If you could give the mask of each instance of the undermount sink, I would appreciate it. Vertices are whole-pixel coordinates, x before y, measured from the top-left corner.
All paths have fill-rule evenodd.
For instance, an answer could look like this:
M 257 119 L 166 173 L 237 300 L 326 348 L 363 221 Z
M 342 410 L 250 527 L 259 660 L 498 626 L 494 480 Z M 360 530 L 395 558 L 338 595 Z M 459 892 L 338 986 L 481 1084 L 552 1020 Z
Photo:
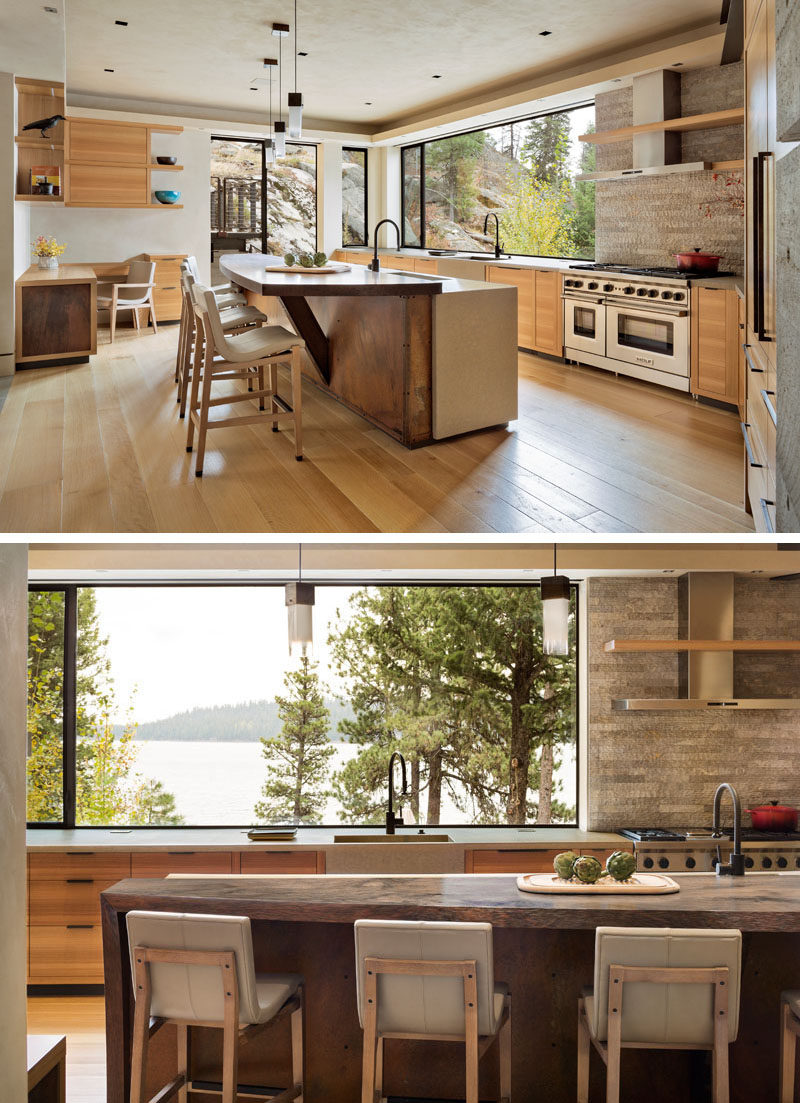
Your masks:
M 398 843 L 453 842 L 453 838 L 446 834 L 425 834 L 405 835 L 380 833 L 382 834 L 335 834 L 333 838 L 334 843 Z

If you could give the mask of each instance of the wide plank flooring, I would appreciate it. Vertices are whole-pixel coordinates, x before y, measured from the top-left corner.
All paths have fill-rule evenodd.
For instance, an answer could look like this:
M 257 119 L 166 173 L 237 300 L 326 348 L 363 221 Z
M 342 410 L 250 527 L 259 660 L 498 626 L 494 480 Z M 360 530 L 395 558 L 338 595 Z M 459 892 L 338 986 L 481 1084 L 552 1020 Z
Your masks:
M 43 997 L 38 996 L 27 999 L 28 1034 L 66 1035 L 66 1103 L 106 1103 L 106 1073 L 104 1001 L 102 996 L 71 996 Z
M 736 414 L 691 401 L 690 397 L 598 371 L 520 353 L 520 418 L 506 429 L 475 434 L 411 451 L 304 381 L 304 463 L 295 462 L 290 429 L 274 435 L 267 425 L 215 430 L 210 434 L 202 480 L 193 476 L 193 457 L 185 452 L 185 423 L 178 420 L 173 377 L 177 328 L 163 326 L 157 335 L 121 331 L 112 346 L 104 330 L 91 364 L 18 371 L 0 412 L 0 530 L 10 532 L 502 532 L 507 533 L 746 532 L 754 526 L 743 508 L 742 443 Z

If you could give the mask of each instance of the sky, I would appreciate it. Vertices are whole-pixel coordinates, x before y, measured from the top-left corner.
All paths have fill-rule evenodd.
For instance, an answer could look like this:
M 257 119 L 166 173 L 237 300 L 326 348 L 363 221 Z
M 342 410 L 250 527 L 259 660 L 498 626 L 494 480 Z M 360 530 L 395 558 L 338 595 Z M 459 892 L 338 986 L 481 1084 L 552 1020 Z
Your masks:
M 100 587 L 96 588 L 98 617 L 102 634 L 109 637 L 108 651 L 116 690 L 117 723 L 123 723 L 129 703 L 133 702 L 135 719 L 140 723 L 161 719 L 192 708 L 272 698 L 281 690 L 284 671 L 289 667 L 287 616 L 283 586 L 255 587 Z M 339 679 L 327 677 L 329 651 L 327 646 L 328 624 L 337 622 L 337 609 L 344 611 L 354 590 L 348 587 L 316 587 L 314 614 L 314 659 L 320 662 L 319 674 L 328 682 L 333 697 L 344 688 Z

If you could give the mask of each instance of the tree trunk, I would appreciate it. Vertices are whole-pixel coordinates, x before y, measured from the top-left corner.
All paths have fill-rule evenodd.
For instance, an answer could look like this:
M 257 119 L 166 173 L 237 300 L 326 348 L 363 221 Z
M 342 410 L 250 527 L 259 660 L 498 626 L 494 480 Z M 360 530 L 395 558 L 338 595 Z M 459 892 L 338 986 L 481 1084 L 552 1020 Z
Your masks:
M 441 811 L 442 769 L 441 751 L 437 750 L 427 758 L 429 774 L 427 820 L 428 825 L 438 825 L 440 821 Z
M 509 793 L 507 809 L 507 822 L 511 824 L 521 824 L 525 822 L 530 756 L 529 736 L 522 722 L 521 706 L 524 700 L 514 687 L 511 698 L 511 734 L 509 750 Z
M 413 817 L 415 823 L 419 823 L 420 813 L 420 762 L 418 758 L 414 758 L 411 763 L 411 783 L 410 806 Z
M 304 738 L 301 738 L 298 750 L 295 778 L 295 784 L 293 808 L 293 824 L 301 824 L 302 802 L 303 776 L 304 756 Z M 303 713 L 303 720 L 305 724 L 305 713 Z
M 537 824 L 550 824 L 552 815 L 553 768 L 554 764 L 554 751 L 552 743 L 548 742 L 542 745 L 540 759 L 540 773 L 539 796 L 537 815 Z

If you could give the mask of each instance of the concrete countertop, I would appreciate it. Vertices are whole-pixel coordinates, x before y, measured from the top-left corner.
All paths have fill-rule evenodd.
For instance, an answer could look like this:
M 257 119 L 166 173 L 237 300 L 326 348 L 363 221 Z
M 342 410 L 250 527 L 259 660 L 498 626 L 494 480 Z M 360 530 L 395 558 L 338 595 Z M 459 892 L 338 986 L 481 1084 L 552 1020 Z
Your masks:
M 353 827 L 344 825 L 328 827 L 299 827 L 296 839 L 291 841 L 248 840 L 246 828 L 229 827 L 209 828 L 158 828 L 142 829 L 80 828 L 72 830 L 45 827 L 28 829 L 27 846 L 38 851 L 135 850 L 187 851 L 193 849 L 216 850 L 248 849 L 291 850 L 339 849 L 353 845 L 381 849 L 385 846 L 399 846 L 394 843 L 334 843 L 333 834 L 372 835 L 383 832 L 381 827 Z M 527 849 L 582 848 L 608 848 L 630 843 L 617 833 L 584 831 L 570 827 L 535 828 L 437 827 L 424 828 L 425 834 L 449 834 L 453 843 L 419 843 L 426 848 L 465 847 L 483 849 L 505 848 Z M 397 835 L 415 836 L 420 830 L 414 826 L 398 829 Z M 414 844 L 398 844 L 404 848 Z
M 514 267 L 529 267 L 533 269 L 560 270 L 574 264 L 587 263 L 574 258 L 539 258 L 523 256 L 510 256 L 497 260 L 491 252 L 485 253 L 485 259 L 474 254 L 462 253 L 442 255 L 432 254 L 425 250 L 405 248 L 401 249 L 379 248 L 378 252 L 382 260 L 396 256 L 441 261 L 455 261 L 462 263 L 481 265 L 487 264 Z M 356 253 L 372 256 L 374 249 L 366 247 L 353 247 L 343 246 L 341 252 Z

